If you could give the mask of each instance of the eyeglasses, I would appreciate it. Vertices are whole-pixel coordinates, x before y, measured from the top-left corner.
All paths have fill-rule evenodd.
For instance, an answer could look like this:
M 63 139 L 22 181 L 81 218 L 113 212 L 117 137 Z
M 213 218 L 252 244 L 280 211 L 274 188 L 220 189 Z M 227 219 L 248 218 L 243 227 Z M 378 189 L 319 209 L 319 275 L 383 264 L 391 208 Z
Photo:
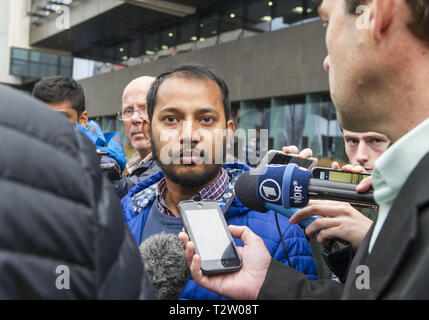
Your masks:
M 137 108 L 135 109 L 131 108 L 127 108 L 117 113 L 118 120 L 122 121 L 131 119 L 135 112 L 137 112 L 140 118 L 147 116 L 147 111 L 146 107 L 141 107 L 143 108 Z

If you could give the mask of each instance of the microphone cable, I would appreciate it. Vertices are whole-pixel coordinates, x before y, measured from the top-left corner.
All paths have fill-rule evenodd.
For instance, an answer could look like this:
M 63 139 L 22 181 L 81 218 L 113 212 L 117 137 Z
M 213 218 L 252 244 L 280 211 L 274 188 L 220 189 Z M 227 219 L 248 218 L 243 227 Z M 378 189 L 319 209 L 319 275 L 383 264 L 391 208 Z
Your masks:
M 275 214 L 276 223 L 277 227 L 282 243 L 285 253 L 286 258 L 290 267 L 293 268 L 291 263 L 289 257 L 287 249 L 284 238 L 282 234 L 278 218 L 278 213 L 276 212 L 274 212 Z
M 282 234 L 278 218 L 278 213 L 274 211 L 275 214 L 275 218 L 278 232 L 280 236 L 284 250 L 287 261 L 290 267 L 293 268 L 290 260 L 285 242 L 284 238 Z M 226 205 L 223 211 L 224 215 L 225 214 L 231 205 L 236 196 L 235 192 L 234 190 L 232 198 L 230 200 Z

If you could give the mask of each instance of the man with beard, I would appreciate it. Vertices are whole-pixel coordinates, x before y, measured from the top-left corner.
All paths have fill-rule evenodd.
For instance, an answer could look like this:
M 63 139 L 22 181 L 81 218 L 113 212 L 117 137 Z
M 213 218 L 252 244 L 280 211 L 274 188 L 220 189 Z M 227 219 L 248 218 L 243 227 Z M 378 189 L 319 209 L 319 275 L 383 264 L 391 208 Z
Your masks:
M 229 120 L 230 106 L 228 89 L 224 81 L 206 67 L 199 65 L 183 65 L 171 69 L 157 77 L 147 96 L 147 101 L 149 120 L 144 120 L 143 127 L 146 137 L 151 137 L 152 153 L 163 171 L 154 176 L 137 184 L 122 201 L 125 219 L 138 244 L 152 235 L 163 232 L 177 234 L 184 228 L 177 208 L 180 202 L 186 200 L 216 200 L 223 211 L 228 224 L 247 226 L 262 238 L 271 256 L 282 263 L 289 265 L 305 274 L 311 279 L 315 279 L 317 271 L 308 242 L 299 226 L 290 224 L 286 218 L 279 216 L 279 226 L 287 247 L 287 256 L 283 248 L 281 238 L 277 230 L 275 212 L 260 213 L 246 208 L 234 196 L 234 186 L 239 175 L 249 169 L 248 165 L 235 163 L 223 165 L 226 154 L 227 141 L 235 130 L 234 122 Z M 191 278 L 182 292 L 181 299 L 222 299 L 223 297 L 196 285 Z M 242 242 L 236 241 L 237 246 L 242 246 Z

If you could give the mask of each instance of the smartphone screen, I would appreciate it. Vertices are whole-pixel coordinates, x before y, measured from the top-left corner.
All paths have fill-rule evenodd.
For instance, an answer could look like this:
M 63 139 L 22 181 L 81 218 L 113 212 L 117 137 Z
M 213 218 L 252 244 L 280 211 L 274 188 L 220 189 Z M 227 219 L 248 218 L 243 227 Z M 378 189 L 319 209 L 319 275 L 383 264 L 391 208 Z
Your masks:
M 223 223 L 219 218 L 219 214 L 216 209 L 207 209 L 205 210 L 188 210 L 187 213 L 188 220 L 198 248 L 202 260 L 227 259 L 234 259 L 235 255 L 229 239 L 224 229 Z
M 188 202 L 179 205 L 182 220 L 187 231 L 191 239 L 195 244 L 197 253 L 199 254 L 202 260 L 202 264 L 201 268 L 203 272 L 208 274 L 213 273 L 218 273 L 231 272 L 241 268 L 241 260 L 238 254 L 234 243 L 221 212 L 216 202 L 212 203 L 196 203 Z
M 353 173 L 341 171 L 325 169 L 316 168 L 313 172 L 313 177 L 316 178 L 323 180 L 327 180 L 341 182 L 356 184 L 358 184 L 364 179 L 369 176 L 371 176 L 369 174 L 361 173 Z
M 293 163 L 297 164 L 299 166 L 307 169 L 312 167 L 315 161 L 310 158 L 311 159 L 302 159 L 296 156 L 291 156 L 286 154 L 280 153 L 276 153 L 273 157 L 269 163 L 270 164 L 287 165 L 285 164 Z

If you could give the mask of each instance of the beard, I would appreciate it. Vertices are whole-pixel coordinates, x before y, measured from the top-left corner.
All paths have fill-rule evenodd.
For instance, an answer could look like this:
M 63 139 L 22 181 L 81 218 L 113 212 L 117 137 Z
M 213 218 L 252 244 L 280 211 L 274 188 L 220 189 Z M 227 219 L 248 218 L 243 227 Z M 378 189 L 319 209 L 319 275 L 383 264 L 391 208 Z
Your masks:
M 150 143 L 153 157 L 161 168 L 165 176 L 174 183 L 186 188 L 193 188 L 206 185 L 215 179 L 219 174 L 221 172 L 222 164 L 197 164 L 193 163 L 189 164 L 173 164 L 173 159 L 171 164 L 164 164 L 160 159 L 160 150 L 151 136 Z M 200 155 L 204 155 L 202 151 Z M 177 170 L 179 169 L 185 169 L 183 170 Z

